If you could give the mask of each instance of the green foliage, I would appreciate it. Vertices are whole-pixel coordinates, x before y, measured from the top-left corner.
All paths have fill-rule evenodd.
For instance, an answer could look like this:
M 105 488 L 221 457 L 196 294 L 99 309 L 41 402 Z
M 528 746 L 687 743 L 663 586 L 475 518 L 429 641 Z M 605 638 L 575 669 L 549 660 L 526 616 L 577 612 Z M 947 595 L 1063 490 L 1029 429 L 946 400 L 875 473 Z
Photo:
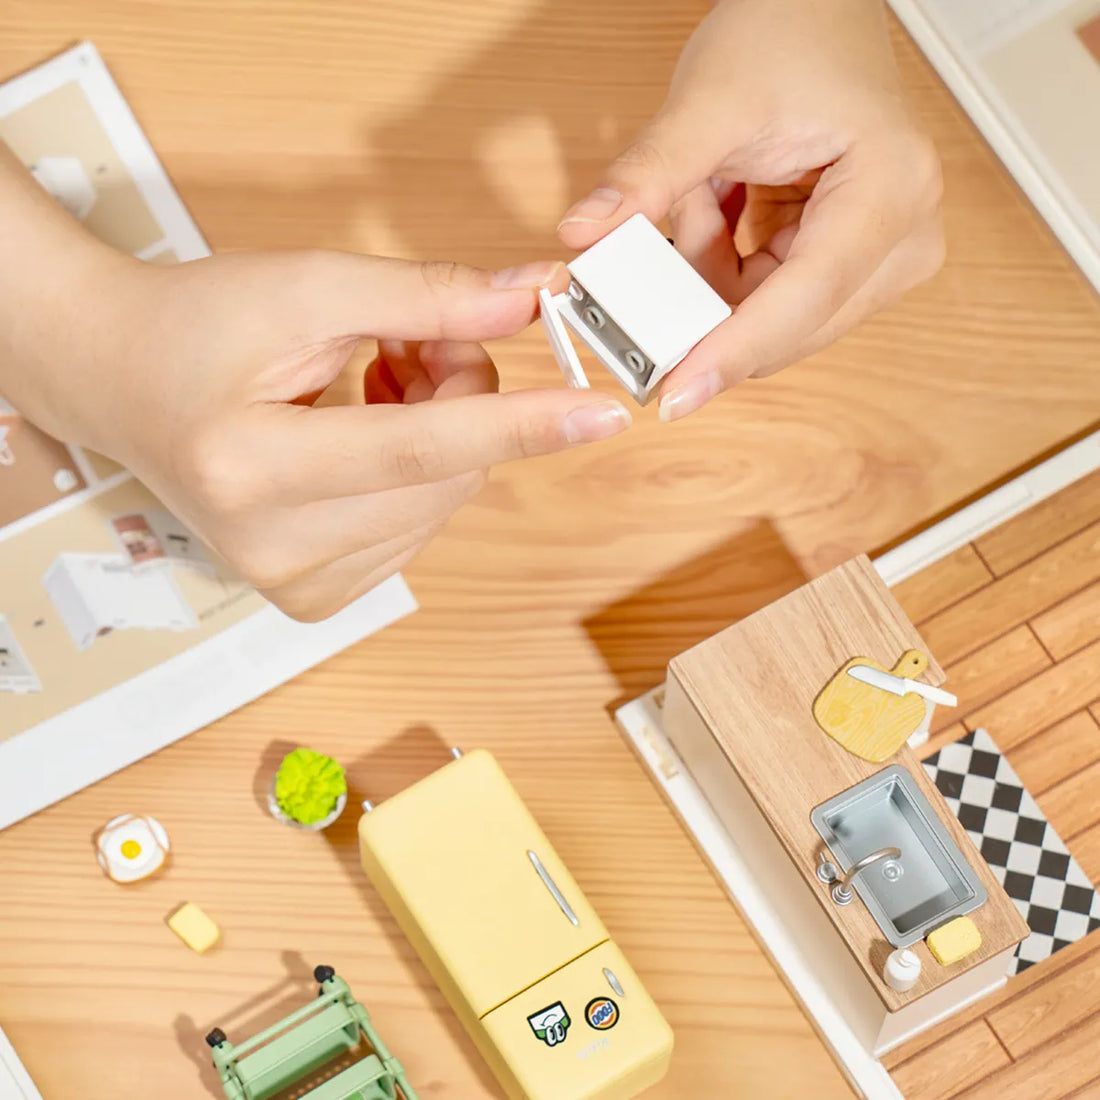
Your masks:
M 308 825 L 321 821 L 333 811 L 339 798 L 346 793 L 347 788 L 344 770 L 334 759 L 307 748 L 298 748 L 287 755 L 283 760 L 276 777 L 275 798 L 282 812 L 298 823 Z

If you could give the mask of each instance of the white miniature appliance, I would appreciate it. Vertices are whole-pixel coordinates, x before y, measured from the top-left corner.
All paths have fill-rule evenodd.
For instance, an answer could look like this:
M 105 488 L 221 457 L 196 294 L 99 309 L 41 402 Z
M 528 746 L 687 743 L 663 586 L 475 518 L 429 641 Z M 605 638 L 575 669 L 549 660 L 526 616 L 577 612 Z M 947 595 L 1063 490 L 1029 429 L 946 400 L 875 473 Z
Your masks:
M 659 383 L 706 335 L 732 314 L 729 306 L 645 216 L 637 213 L 570 263 L 571 284 L 566 292 L 553 296 L 546 289 L 540 292 L 540 317 L 561 370 L 573 388 L 588 388 L 588 381 L 567 332 L 563 319 L 642 406 L 646 404 Z

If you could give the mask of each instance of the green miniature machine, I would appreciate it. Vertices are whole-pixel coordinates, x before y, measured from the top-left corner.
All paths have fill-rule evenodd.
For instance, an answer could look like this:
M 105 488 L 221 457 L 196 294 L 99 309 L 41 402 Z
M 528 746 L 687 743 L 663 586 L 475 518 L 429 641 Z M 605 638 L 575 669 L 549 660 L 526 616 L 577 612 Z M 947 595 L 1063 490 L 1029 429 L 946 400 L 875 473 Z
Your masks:
M 318 998 L 242 1044 L 233 1045 L 219 1028 L 206 1036 L 228 1100 L 267 1100 L 295 1086 L 295 1096 L 303 1100 L 418 1100 L 399 1061 L 391 1055 L 371 1025 L 366 1009 L 354 999 L 348 986 L 329 966 L 318 966 L 313 973 L 320 986 Z M 351 1053 L 365 1039 L 371 1049 L 369 1054 L 312 1087 L 301 1088 L 322 1077 L 324 1067 L 339 1057 Z

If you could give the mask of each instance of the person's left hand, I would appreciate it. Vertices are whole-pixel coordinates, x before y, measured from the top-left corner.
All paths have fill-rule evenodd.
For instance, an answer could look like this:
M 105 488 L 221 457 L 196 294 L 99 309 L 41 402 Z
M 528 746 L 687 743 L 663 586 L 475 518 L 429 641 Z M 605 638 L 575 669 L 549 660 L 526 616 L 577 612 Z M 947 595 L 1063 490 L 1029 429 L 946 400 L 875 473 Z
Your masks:
M 937 271 L 945 255 L 939 208 L 942 189 L 937 154 L 906 102 L 893 59 L 882 0 L 721 0 L 693 35 L 682 54 L 665 104 L 631 146 L 608 168 L 599 187 L 567 213 L 559 227 L 560 239 L 572 249 L 586 249 L 638 211 L 656 223 L 670 214 L 675 246 L 734 308 L 734 315 L 707 336 L 661 383 L 659 409 L 662 420 L 684 417 L 744 378 L 766 376 L 825 347 L 870 314 Z

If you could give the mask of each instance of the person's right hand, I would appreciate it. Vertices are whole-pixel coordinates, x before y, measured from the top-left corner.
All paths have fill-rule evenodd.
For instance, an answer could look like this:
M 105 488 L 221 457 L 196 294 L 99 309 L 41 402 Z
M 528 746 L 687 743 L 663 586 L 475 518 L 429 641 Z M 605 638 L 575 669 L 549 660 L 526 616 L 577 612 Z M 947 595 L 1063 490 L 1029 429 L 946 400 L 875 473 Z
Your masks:
M 423 264 L 335 253 L 229 255 L 168 267 L 146 265 L 96 248 L 86 255 L 78 249 L 47 320 L 0 333 L 0 356 L 11 355 L 0 389 L 45 431 L 104 453 L 127 465 L 185 522 L 281 609 L 298 619 L 314 620 L 333 613 L 403 566 L 480 486 L 490 465 L 610 437 L 632 420 L 622 404 L 590 392 L 555 389 L 499 394 L 495 366 L 476 341 L 513 334 L 534 320 L 538 288 L 559 276 L 561 265 L 537 265 L 495 274 L 452 265 Z M 379 355 L 366 373 L 366 405 L 313 407 L 314 398 L 334 380 L 362 338 L 379 338 Z
M 671 421 L 693 413 L 720 392 L 750 377 L 762 378 L 815 353 L 940 269 L 944 258 L 941 171 L 936 151 L 907 100 L 892 53 L 884 0 L 719 0 L 686 44 L 662 109 L 605 171 L 600 187 L 566 213 L 558 232 L 570 249 L 586 250 L 638 211 L 657 223 L 668 215 L 677 249 L 733 308 L 733 315 L 707 335 L 660 383 L 660 418 Z

